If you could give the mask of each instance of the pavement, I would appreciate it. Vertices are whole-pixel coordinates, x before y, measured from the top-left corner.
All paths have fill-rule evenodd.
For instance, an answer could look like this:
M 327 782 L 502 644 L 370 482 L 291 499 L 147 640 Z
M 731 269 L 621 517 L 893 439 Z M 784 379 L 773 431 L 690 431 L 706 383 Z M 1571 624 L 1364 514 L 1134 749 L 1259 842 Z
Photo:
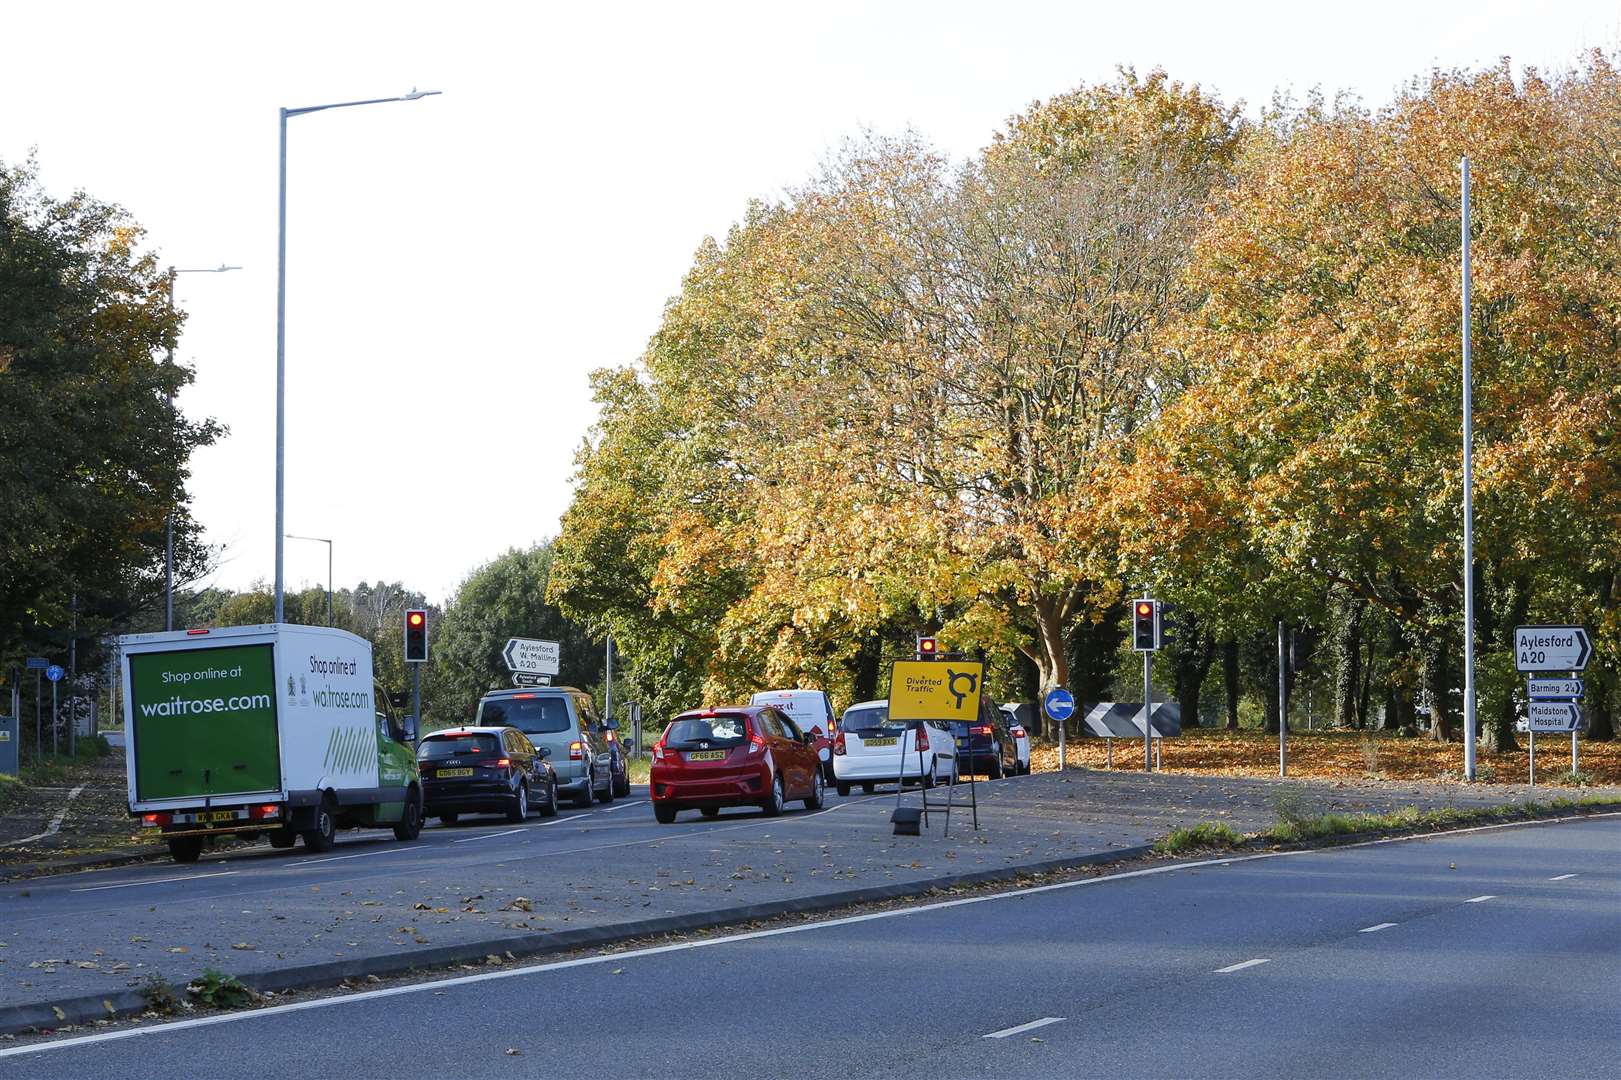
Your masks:
M 122 1075 L 305 1078 L 312 1068 L 362 1078 L 571 1075 L 733 1077 L 1221 1077 L 1515 1078 L 1553 1073 L 1565 1080 L 1613 1076 L 1621 1021 L 1621 818 L 1614 815 L 1345 847 L 1182 862 L 1117 874 L 552 963 L 506 969 L 0 1050 L 33 1080 Z
M 154 976 L 181 987 L 210 967 L 262 989 L 283 989 L 508 954 L 518 957 L 654 933 L 700 928 L 1143 854 L 1146 845 L 1178 826 L 1217 819 L 1245 832 L 1272 826 L 1282 805 L 1313 811 L 1480 805 L 1517 801 L 1520 791 L 1476 786 L 1303 783 L 1074 770 L 979 783 L 980 831 L 959 805 L 946 838 L 939 818 L 922 837 L 894 837 L 889 822 L 894 795 L 831 797 L 825 810 L 767 818 L 753 810 L 726 811 L 711 821 L 686 813 L 671 827 L 655 823 L 643 788 L 618 802 L 513 826 L 492 817 L 427 828 L 414 843 L 397 843 L 388 832 L 346 832 L 330 854 L 245 847 L 183 867 L 167 862 L 37 878 L 0 885 L 0 1032 L 51 1025 L 55 1005 L 70 1022 L 139 1005 L 139 988 Z

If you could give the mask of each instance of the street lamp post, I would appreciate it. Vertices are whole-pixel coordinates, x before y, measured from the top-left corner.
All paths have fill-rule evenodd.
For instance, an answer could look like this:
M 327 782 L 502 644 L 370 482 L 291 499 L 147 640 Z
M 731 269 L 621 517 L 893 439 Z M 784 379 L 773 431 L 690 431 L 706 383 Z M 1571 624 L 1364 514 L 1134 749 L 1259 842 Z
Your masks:
M 165 564 L 166 630 L 174 630 L 173 605 L 173 533 L 174 517 L 172 509 L 166 522 L 166 555 Z M 175 306 L 175 276 L 182 273 L 221 273 L 241 269 L 241 267 L 222 264 L 215 268 L 170 268 L 168 275 L 168 305 L 172 312 Z M 172 388 L 166 397 L 172 421 L 174 414 L 174 396 Z M 174 349 L 171 344 L 167 354 L 167 365 L 172 368 L 174 363 Z
M 333 543 L 331 539 L 289 534 L 285 534 L 286 538 L 300 540 L 325 543 L 328 547 L 329 561 L 328 614 L 328 626 L 333 626 L 333 592 L 332 557 Z
M 413 101 L 424 97 L 438 95 L 441 91 L 419 91 L 414 89 L 404 96 L 360 100 L 305 107 L 280 109 L 279 157 L 276 364 L 275 573 L 273 622 L 280 623 L 284 618 L 284 542 L 285 440 L 285 297 L 287 122 L 290 117 L 334 109 L 403 101 Z

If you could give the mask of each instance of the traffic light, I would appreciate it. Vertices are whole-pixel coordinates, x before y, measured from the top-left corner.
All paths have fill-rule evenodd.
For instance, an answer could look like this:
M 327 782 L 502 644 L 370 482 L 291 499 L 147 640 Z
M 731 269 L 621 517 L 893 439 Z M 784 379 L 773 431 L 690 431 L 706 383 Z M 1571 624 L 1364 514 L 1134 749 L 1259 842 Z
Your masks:
M 422 663 L 427 661 L 428 653 L 426 611 L 419 609 L 411 609 L 404 612 L 404 660 L 408 663 Z
M 919 660 L 931 660 L 938 657 L 938 646 L 937 639 L 931 636 L 919 635 L 916 640 L 916 655 Z
M 1133 601 L 1133 647 L 1135 651 L 1157 651 L 1161 645 L 1160 622 L 1160 606 L 1159 601 L 1145 598 Z

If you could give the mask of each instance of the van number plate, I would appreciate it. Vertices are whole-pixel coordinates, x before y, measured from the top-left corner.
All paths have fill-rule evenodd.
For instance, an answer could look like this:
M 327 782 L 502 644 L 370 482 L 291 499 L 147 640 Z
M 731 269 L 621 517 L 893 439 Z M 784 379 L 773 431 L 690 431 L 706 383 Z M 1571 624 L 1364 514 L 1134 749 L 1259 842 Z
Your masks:
M 234 821 L 236 817 L 235 811 L 216 811 L 198 816 L 201 821 L 214 822 L 219 822 Z
M 726 756 L 726 751 L 720 750 L 714 750 L 710 751 L 701 751 L 688 753 L 688 761 L 717 761 L 724 760 Z
M 864 745 L 868 747 L 894 747 L 897 743 L 897 739 L 893 738 L 870 738 L 864 740 Z

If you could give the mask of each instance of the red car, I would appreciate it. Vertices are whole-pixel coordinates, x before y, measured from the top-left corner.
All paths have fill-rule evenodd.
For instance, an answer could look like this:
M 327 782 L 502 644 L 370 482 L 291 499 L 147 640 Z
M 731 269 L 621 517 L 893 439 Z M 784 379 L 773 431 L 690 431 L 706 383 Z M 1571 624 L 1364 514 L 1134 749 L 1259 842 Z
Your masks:
M 767 706 L 745 706 L 691 711 L 676 716 L 654 747 L 650 775 L 651 800 L 657 822 L 670 824 L 682 809 L 698 809 L 705 817 L 714 817 L 723 806 L 760 806 L 767 816 L 779 815 L 790 800 L 802 800 L 808 810 L 823 806 L 824 781 L 814 741 L 780 710 Z

